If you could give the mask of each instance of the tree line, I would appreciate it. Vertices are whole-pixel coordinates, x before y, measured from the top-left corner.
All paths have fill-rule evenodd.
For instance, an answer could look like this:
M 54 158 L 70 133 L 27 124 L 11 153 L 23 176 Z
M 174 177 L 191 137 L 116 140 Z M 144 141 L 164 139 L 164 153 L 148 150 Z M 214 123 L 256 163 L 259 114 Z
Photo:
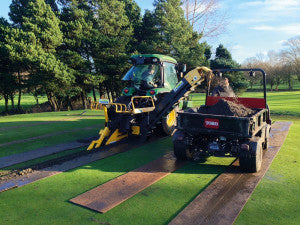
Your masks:
M 128 60 L 132 54 L 155 53 L 168 55 L 174 57 L 178 62 L 185 63 L 189 69 L 201 65 L 215 67 L 241 67 L 232 58 L 229 52 L 222 45 L 218 46 L 216 57 L 212 59 L 212 51 L 210 46 L 200 38 L 211 35 L 221 26 L 216 24 L 215 28 L 209 29 L 196 25 L 202 22 L 199 18 L 205 18 L 203 23 L 208 24 L 208 16 L 213 8 L 214 0 L 201 1 L 191 6 L 188 1 L 174 0 L 154 0 L 154 11 L 146 10 L 142 16 L 140 8 L 134 0 L 12 0 L 9 15 L 10 21 L 0 17 L 0 98 L 4 99 L 6 112 L 10 111 L 8 107 L 9 101 L 13 112 L 22 112 L 22 95 L 27 94 L 33 95 L 38 106 L 40 96 L 46 96 L 53 112 L 68 108 L 72 109 L 79 104 L 86 109 L 88 105 L 87 93 L 93 93 L 93 98 L 96 102 L 98 92 L 101 98 L 105 96 L 111 100 L 115 99 L 120 93 L 122 89 L 121 78 L 130 67 Z M 206 4 L 208 9 L 202 12 L 198 10 L 200 4 Z M 241 79 L 237 75 L 233 80 L 238 84 Z M 17 102 L 13 101 L 17 96 Z
M 300 81 L 300 35 L 295 37 L 291 38 L 283 43 L 284 48 L 279 51 L 270 51 L 265 55 L 259 54 L 255 57 L 247 58 L 243 64 L 244 67 L 256 67 L 264 69 L 267 74 L 267 84 L 270 84 L 271 91 L 278 90 L 279 85 L 284 84 L 288 86 L 288 90 L 293 90 L 294 84 Z M 256 83 L 257 85 L 257 80 L 254 78 L 250 78 L 250 83 L 251 89 Z
M 33 95 L 37 102 L 40 95 L 46 95 L 53 111 L 57 111 L 66 106 L 72 109 L 75 101 L 81 100 L 83 109 L 87 107 L 87 93 L 92 92 L 95 100 L 97 91 L 102 96 L 106 95 L 113 100 L 120 92 L 120 78 L 129 67 L 128 58 L 134 53 L 159 53 L 172 56 L 181 62 L 187 63 L 189 67 L 208 64 L 208 60 L 204 55 L 205 50 L 210 47 L 205 43 L 200 43 L 201 35 L 193 30 L 188 21 L 185 19 L 180 0 L 158 0 L 154 2 L 155 9 L 151 11 L 147 10 L 142 17 L 140 7 L 132 0 L 13 0 L 10 6 L 9 16 L 11 21 L 9 22 L 3 18 L 0 19 L 0 95 L 4 98 L 6 111 L 10 100 L 13 109 L 21 111 L 22 94 L 29 93 Z M 18 95 L 18 103 L 14 102 L 14 95 Z

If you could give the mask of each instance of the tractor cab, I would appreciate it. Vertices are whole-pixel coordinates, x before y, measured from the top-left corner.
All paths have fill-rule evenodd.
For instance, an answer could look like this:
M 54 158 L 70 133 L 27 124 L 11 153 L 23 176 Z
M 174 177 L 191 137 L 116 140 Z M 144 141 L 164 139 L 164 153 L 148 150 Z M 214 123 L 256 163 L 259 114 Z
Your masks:
M 130 87 L 127 87 L 124 89 L 122 94 L 126 96 L 136 95 L 140 92 L 144 92 L 147 96 L 153 96 L 159 93 L 164 93 L 169 92 L 174 89 L 178 81 L 179 73 L 185 71 L 178 71 L 178 65 L 176 60 L 171 57 L 157 54 L 149 54 L 145 55 L 133 55 L 130 59 L 130 61 L 133 65 L 129 71 L 125 75 L 122 80 L 126 81 L 130 81 Z

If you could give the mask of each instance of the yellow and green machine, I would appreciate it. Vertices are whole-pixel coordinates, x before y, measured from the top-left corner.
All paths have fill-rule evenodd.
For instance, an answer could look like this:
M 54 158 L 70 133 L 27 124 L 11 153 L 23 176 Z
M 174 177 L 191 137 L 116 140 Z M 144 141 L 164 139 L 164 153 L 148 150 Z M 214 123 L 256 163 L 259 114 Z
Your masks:
M 121 140 L 130 136 L 137 136 L 145 138 L 154 131 L 162 131 L 168 135 L 172 134 L 176 126 L 176 113 L 179 108 L 187 107 L 189 103 L 187 100 L 188 94 L 198 85 L 206 79 L 210 81 L 213 75 L 211 70 L 205 67 L 198 67 L 190 71 L 183 77 L 185 70 L 185 64 L 178 64 L 176 60 L 168 56 L 156 54 L 146 54 L 142 55 L 134 55 L 129 59 L 133 65 L 131 69 L 126 73 L 122 80 L 127 81 L 130 85 L 122 90 L 122 96 L 112 103 L 104 104 L 103 107 L 105 118 L 105 128 L 99 131 L 100 137 L 89 145 L 88 150 L 98 148 L 103 145 L 108 145 Z

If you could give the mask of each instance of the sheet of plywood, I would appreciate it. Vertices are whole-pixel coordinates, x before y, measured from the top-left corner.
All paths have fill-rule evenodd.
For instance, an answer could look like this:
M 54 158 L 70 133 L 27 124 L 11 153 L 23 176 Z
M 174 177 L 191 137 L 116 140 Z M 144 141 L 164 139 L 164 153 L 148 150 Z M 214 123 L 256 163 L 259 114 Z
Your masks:
M 96 211 L 102 213 L 106 212 L 128 199 L 169 174 L 184 165 L 185 163 L 181 161 L 176 161 L 176 159 L 170 152 L 164 156 L 143 166 L 112 180 L 89 191 L 70 200 L 70 201 L 74 203 Z

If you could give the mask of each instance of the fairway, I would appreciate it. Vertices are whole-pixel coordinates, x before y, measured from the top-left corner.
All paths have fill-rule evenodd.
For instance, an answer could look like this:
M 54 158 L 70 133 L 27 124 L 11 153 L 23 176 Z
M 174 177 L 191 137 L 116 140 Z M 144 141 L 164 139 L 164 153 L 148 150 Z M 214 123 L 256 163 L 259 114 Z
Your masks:
M 165 138 L 114 156 L 109 157 L 25 186 L 0 193 L 0 219 L 0 224 L 141 224 L 167 224 L 228 167 L 233 162 L 234 158 L 225 158 L 209 157 L 205 162 L 192 162 L 179 169 L 132 197 L 106 213 L 101 214 L 73 204 L 68 201 L 79 195 L 156 159 L 173 150 L 171 138 Z M 299 134 L 300 130 L 300 104 L 299 91 L 293 92 L 268 93 L 268 103 L 271 109 L 273 121 L 292 121 L 293 125 L 283 146 L 270 168 L 250 198 L 235 224 L 294 224 L 300 220 L 298 203 L 300 199 L 299 185 L 300 187 L 300 174 L 299 165 L 300 155 L 298 148 L 300 144 Z M 1 117 L 0 121 L 1 143 L 38 136 L 44 134 L 98 125 L 99 129 L 75 131 L 70 133 L 32 141 L 0 147 L 1 156 L 33 150 L 43 146 L 49 146 L 82 138 L 96 135 L 104 122 L 103 113 L 89 110 L 83 114 L 79 111 L 31 114 Z M 9 168 L 0 169 L 3 172 L 51 159 L 63 155 L 84 151 L 83 147 L 17 165 Z M 204 104 L 204 98 L 202 94 L 193 94 L 194 105 Z M 257 93 L 246 93 L 247 97 L 257 97 Z M 287 111 L 289 116 L 284 116 L 284 111 Z

